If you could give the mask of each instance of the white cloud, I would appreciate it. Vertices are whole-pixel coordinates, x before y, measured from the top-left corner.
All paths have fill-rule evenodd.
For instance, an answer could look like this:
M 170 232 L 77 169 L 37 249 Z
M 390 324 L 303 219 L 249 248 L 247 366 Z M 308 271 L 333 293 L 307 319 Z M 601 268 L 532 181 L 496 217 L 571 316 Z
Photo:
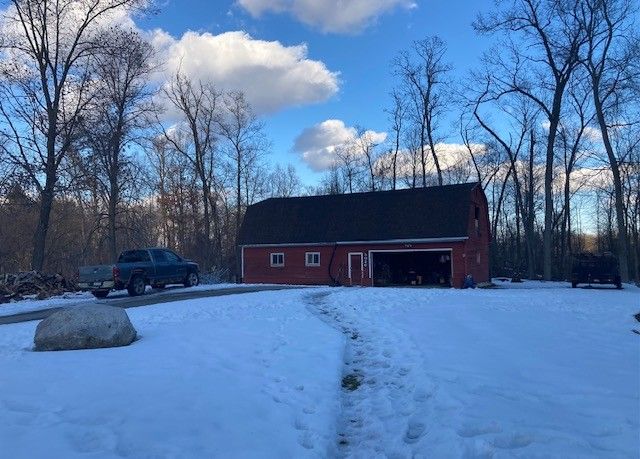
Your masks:
M 258 115 L 272 113 L 285 108 L 324 102 L 339 91 L 339 73 L 330 71 L 322 61 L 308 59 L 308 50 L 305 44 L 287 46 L 279 42 L 255 39 L 243 31 L 226 32 L 218 35 L 188 31 L 180 37 L 175 37 L 162 29 L 144 30 L 138 27 L 132 9 L 122 7 L 110 11 L 99 18 L 85 33 L 90 36 L 105 28 L 116 24 L 126 29 L 133 29 L 148 39 L 156 49 L 159 71 L 154 78 L 154 84 L 163 85 L 179 69 L 191 79 L 214 83 L 220 90 L 241 90 Z M 24 31 L 16 19 L 15 7 L 10 6 L 0 10 L 0 31 L 7 40 L 19 43 L 24 42 Z M 62 19 L 63 24 L 76 25 L 83 12 L 82 7 L 74 4 L 72 8 L 66 9 Z M 20 62 L 15 50 L 8 49 L 0 55 L 0 65 L 5 64 L 9 57 L 15 62 Z M 63 47 L 74 37 L 67 35 L 74 27 L 63 27 Z M 144 0 L 140 0 L 136 5 L 144 4 Z
M 471 159 L 467 146 L 463 144 L 453 143 L 436 143 L 435 148 L 441 170 L 446 171 L 458 166 L 471 166 Z M 398 176 L 411 177 L 413 168 L 412 163 L 412 156 L 408 150 L 400 150 L 397 161 Z M 427 163 L 427 171 L 434 174 L 436 170 L 429 147 L 425 145 L 425 151 Z M 477 157 L 485 154 L 487 150 L 485 144 L 481 144 L 471 143 L 470 148 Z M 388 153 L 381 159 L 388 163 Z M 420 171 L 422 166 L 418 165 Z M 421 161 L 418 156 L 417 161 Z
M 588 126 L 587 126 L 584 131 L 584 138 L 589 141 L 596 142 L 602 142 L 602 132 L 599 128 Z
M 289 107 L 321 102 L 325 101 L 338 92 L 339 86 L 338 73 L 329 71 L 322 61 L 308 59 L 306 45 L 286 46 L 277 41 L 265 41 L 252 38 L 249 34 L 240 31 L 228 32 L 217 35 L 187 31 L 179 40 L 162 30 L 154 30 L 152 34 L 152 42 L 163 62 L 163 79 L 179 70 L 188 77 L 214 83 L 219 89 L 243 91 L 257 114 L 271 113 Z
M 337 151 L 341 148 L 350 146 L 359 138 L 365 138 L 375 144 L 384 142 L 388 136 L 385 132 L 366 131 L 358 137 L 358 130 L 354 127 L 347 127 L 343 121 L 335 119 L 329 119 L 311 127 L 304 129 L 296 139 L 293 148 L 312 169 L 319 172 L 329 169 L 335 165 L 337 160 Z
M 298 20 L 308 25 L 319 28 L 325 32 L 349 33 L 358 32 L 373 22 L 381 15 L 399 7 L 409 9 L 414 8 L 418 5 L 412 0 L 238 0 L 238 4 L 253 16 L 258 17 L 266 12 L 287 13 L 293 16 Z

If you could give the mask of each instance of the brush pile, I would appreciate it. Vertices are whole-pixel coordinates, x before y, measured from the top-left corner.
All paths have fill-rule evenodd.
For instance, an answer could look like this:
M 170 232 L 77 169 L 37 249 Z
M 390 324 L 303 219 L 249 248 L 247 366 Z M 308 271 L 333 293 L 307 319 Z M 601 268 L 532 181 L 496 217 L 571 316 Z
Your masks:
M 26 299 L 44 299 L 70 292 L 76 291 L 76 285 L 69 281 L 59 274 L 47 274 L 36 271 L 30 271 L 13 274 L 6 274 L 0 275 L 0 304 L 15 301 Z

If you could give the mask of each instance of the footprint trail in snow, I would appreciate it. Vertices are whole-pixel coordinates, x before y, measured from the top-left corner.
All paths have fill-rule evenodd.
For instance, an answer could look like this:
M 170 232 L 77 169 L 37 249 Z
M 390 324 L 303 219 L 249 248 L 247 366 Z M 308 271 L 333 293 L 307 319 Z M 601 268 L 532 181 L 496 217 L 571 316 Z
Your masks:
M 419 451 L 418 444 L 428 436 L 431 407 L 431 400 L 438 391 L 437 384 L 414 363 L 422 360 L 421 353 L 409 337 L 360 310 L 348 305 L 339 307 L 326 300 L 330 292 L 323 292 L 307 296 L 309 310 L 346 336 L 342 386 L 341 414 L 338 420 L 336 455 L 347 457 L 411 457 Z

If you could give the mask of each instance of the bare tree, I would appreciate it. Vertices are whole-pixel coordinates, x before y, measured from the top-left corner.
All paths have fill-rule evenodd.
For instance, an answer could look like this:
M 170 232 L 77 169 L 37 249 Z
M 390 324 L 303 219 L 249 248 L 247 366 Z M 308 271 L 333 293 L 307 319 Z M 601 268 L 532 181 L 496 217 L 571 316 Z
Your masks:
M 604 146 L 611 170 L 614 190 L 618 254 L 622 281 L 629 281 L 628 243 L 623 184 L 620 165 L 623 160 L 614 148 L 610 133 L 616 124 L 625 123 L 622 119 L 624 107 L 632 98 L 632 103 L 636 103 L 632 90 L 637 83 L 637 69 L 630 71 L 640 58 L 638 40 L 633 21 L 635 7 L 630 0 L 586 0 L 581 2 L 580 15 L 581 26 L 586 30 L 587 44 L 584 57 L 581 62 L 587 71 L 591 82 L 593 103 Z
M 393 144 L 390 151 L 391 159 L 392 185 L 392 189 L 395 190 L 397 186 L 397 174 L 398 156 L 401 150 L 402 138 L 404 131 L 404 125 L 407 109 L 407 105 L 403 95 L 396 89 L 391 92 L 392 102 L 392 107 L 387 111 L 391 125 L 391 130 L 393 137 Z
M 90 153 L 90 159 L 97 164 L 97 177 L 106 201 L 109 250 L 112 259 L 116 259 L 118 248 L 117 239 L 118 216 L 122 192 L 132 184 L 132 172 L 130 168 L 135 167 L 130 157 L 126 155 L 125 149 L 138 139 L 143 129 L 149 125 L 149 113 L 153 111 L 150 101 L 152 93 L 147 85 L 152 69 L 151 63 L 152 49 L 136 32 L 115 27 L 102 33 L 96 40 L 101 51 L 95 55 L 91 67 L 93 78 L 97 80 L 98 88 L 97 94 L 89 107 L 90 111 L 85 118 L 84 137 Z
M 471 161 L 477 182 L 485 189 L 494 180 L 501 170 L 501 165 L 500 155 L 495 154 L 496 150 L 491 148 L 487 145 L 481 145 L 471 140 L 479 138 L 478 127 L 473 125 L 471 120 L 468 119 L 468 113 L 464 113 L 460 118 L 460 136 Z
M 336 166 L 337 172 L 342 175 L 345 185 L 345 190 L 353 194 L 357 189 L 357 183 L 362 170 L 362 159 L 350 143 L 336 146 L 335 154 L 337 159 Z
M 279 165 L 277 165 L 269 175 L 268 183 L 270 188 L 269 193 L 269 197 L 292 197 L 300 194 L 302 190 L 302 184 L 299 176 L 294 167 L 289 164 L 286 168 Z
M 567 85 L 579 64 L 581 47 L 584 43 L 584 32 L 575 15 L 582 0 L 505 0 L 498 2 L 498 10 L 486 16 L 479 16 L 474 26 L 478 32 L 486 34 L 504 33 L 507 40 L 500 45 L 509 52 L 506 58 L 496 48 L 486 59 L 493 64 L 493 80 L 503 93 L 518 93 L 534 102 L 548 119 L 548 132 L 546 144 L 545 180 L 545 205 L 543 241 L 543 265 L 544 279 L 552 278 L 553 206 L 554 151 Z
M 535 147 L 535 126 L 538 112 L 528 99 L 517 94 L 512 97 L 510 93 L 494 92 L 491 74 L 487 73 L 484 77 L 484 86 L 480 91 L 473 103 L 473 116 L 494 142 L 498 144 L 505 152 L 509 163 L 509 171 L 505 176 L 498 206 L 498 212 L 501 207 L 507 180 L 511 177 L 515 191 L 516 229 L 517 234 L 516 257 L 516 265 L 521 266 L 519 243 L 520 220 L 524 219 L 524 226 L 527 251 L 527 265 L 529 278 L 535 278 L 535 236 L 534 232 L 535 226 L 534 192 L 533 188 Z M 491 104 L 494 110 L 498 110 L 510 120 L 509 126 L 513 128 L 507 133 L 501 134 L 496 127 L 491 125 L 487 115 L 481 112 L 481 107 Z M 528 139 L 528 169 L 526 175 L 528 182 L 526 187 L 522 184 L 522 179 L 519 169 L 522 151 L 527 149 Z M 493 227 L 494 235 L 497 227 Z
M 133 9 L 145 3 L 137 0 L 61 0 L 54 2 L 39 0 L 12 0 L 1 18 L 4 24 L 0 45 L 5 58 L 2 64 L 2 91 L 0 106 L 3 124 L 3 133 L 14 145 L 9 149 L 13 163 L 20 166 L 29 177 L 39 196 L 39 215 L 34 237 L 31 264 L 33 269 L 42 270 L 45 258 L 45 250 L 52 206 L 58 189 L 59 167 L 76 138 L 81 119 L 92 92 L 92 87 L 88 68 L 91 58 L 100 50 L 94 39 L 96 32 L 111 13 L 119 9 Z
M 422 187 L 427 185 L 427 160 L 425 148 L 428 148 L 435 166 L 438 184 L 443 185 L 443 177 L 436 148 L 439 124 L 446 110 L 449 95 L 447 91 L 447 84 L 451 66 L 443 61 L 446 50 L 446 45 L 439 37 L 435 36 L 428 39 L 414 42 L 410 51 L 403 51 L 393 62 L 394 74 L 400 78 L 401 82 L 400 90 L 405 98 L 410 101 L 411 115 L 420 135 L 422 178 Z
M 354 150 L 355 155 L 364 159 L 368 173 L 368 183 L 365 187 L 371 191 L 376 191 L 377 188 L 376 183 L 380 175 L 378 169 L 379 165 L 378 158 L 379 154 L 377 148 L 381 144 L 375 132 L 366 129 L 360 126 L 356 126 L 356 135 L 350 147 Z
M 417 188 L 418 177 L 420 173 L 419 168 L 423 151 L 423 145 L 421 141 L 421 135 L 420 130 L 415 127 L 414 128 L 407 130 L 404 135 L 406 147 L 406 153 L 403 157 L 402 165 L 402 174 L 405 182 L 408 187 L 413 188 Z
M 235 193 L 237 210 L 236 215 L 236 232 L 239 231 L 243 213 L 243 206 L 247 204 L 246 194 L 247 188 L 243 194 L 243 179 L 267 148 L 267 142 L 264 133 L 264 124 L 256 117 L 243 92 L 233 91 L 224 95 L 224 112 L 218 121 L 220 135 L 226 140 L 228 146 L 227 152 L 232 162 L 232 167 L 235 178 Z
M 212 242 L 211 238 L 212 210 L 214 223 L 218 225 L 214 195 L 217 137 L 217 127 L 220 120 L 221 112 L 220 102 L 221 94 L 213 85 L 200 82 L 192 82 L 189 78 L 178 72 L 163 90 L 164 95 L 171 105 L 180 115 L 180 122 L 170 129 L 165 129 L 162 123 L 158 123 L 169 146 L 189 161 L 199 182 L 202 198 L 201 202 L 203 214 L 202 228 L 203 238 L 205 269 L 211 268 L 212 256 Z
M 560 257 L 564 266 L 564 274 L 568 274 L 570 266 L 570 257 L 573 252 L 572 239 L 571 198 L 581 184 L 575 182 L 573 173 L 577 168 L 588 152 L 589 140 L 586 135 L 595 115 L 590 109 L 589 98 L 589 91 L 584 78 L 580 78 L 576 75 L 570 84 L 568 90 L 569 103 L 570 109 L 566 115 L 564 121 L 559 125 L 558 138 L 558 146 L 562 154 L 562 160 L 564 172 L 563 189 L 564 202 L 560 214 L 561 222 Z

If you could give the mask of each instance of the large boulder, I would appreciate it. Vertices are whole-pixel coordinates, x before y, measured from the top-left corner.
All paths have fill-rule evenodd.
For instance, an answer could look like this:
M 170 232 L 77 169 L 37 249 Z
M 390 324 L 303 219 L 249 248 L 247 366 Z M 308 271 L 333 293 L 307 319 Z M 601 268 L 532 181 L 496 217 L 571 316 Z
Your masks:
M 135 339 L 137 334 L 127 314 L 123 308 L 101 305 L 87 305 L 73 308 L 67 308 L 56 312 L 40 322 L 37 327 L 34 342 L 36 351 L 46 351 L 67 350 L 101 348 L 125 346 L 131 344 Z

